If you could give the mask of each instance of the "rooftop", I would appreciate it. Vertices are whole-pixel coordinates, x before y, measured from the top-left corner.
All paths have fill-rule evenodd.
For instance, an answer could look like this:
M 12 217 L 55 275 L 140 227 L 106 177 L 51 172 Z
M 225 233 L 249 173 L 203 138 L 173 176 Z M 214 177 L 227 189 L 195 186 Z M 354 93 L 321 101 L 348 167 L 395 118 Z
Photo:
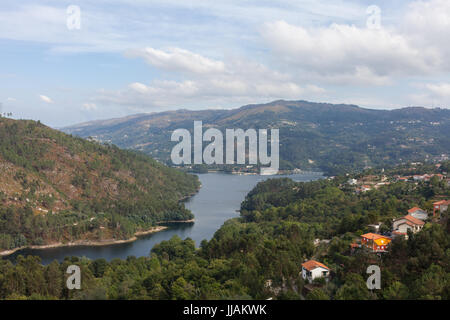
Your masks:
M 410 209 L 409 208 L 408 213 L 413 213 L 419 210 L 421 211 L 425 211 L 424 210 L 418 207 L 414 207 Z
M 309 271 L 311 271 L 317 268 L 317 267 L 321 267 L 326 269 L 329 270 L 329 268 L 323 264 L 314 260 L 310 260 L 303 263 L 302 262 L 302 267 L 303 267 Z
M 425 222 L 419 219 L 413 217 L 409 215 L 407 215 L 403 217 L 395 220 L 396 221 L 398 221 L 403 219 L 407 220 L 407 224 L 409 222 L 410 224 L 419 225 L 424 225 L 425 223 Z
M 367 233 L 360 236 L 362 237 L 373 240 L 383 238 L 389 238 L 389 237 L 378 234 L 372 233 Z

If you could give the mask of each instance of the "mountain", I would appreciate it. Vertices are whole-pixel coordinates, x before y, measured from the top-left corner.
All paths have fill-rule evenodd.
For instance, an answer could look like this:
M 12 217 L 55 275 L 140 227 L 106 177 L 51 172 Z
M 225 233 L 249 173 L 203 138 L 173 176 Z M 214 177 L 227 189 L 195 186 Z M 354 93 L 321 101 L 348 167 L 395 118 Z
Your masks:
M 282 169 L 319 169 L 329 174 L 337 174 L 373 166 L 392 165 L 408 161 L 418 161 L 446 157 L 450 148 L 450 109 L 428 109 L 420 107 L 411 107 L 393 110 L 374 110 L 362 108 L 355 105 L 318 103 L 303 101 L 286 101 L 280 100 L 265 104 L 254 104 L 231 110 L 209 110 L 195 111 L 183 110 L 135 115 L 117 119 L 90 122 L 63 128 L 63 131 L 83 137 L 91 137 L 100 141 L 112 143 L 124 148 L 140 150 L 166 163 L 170 163 L 170 152 L 175 143 L 170 141 L 172 131 L 179 128 L 193 129 L 193 120 L 203 120 L 203 127 L 215 127 L 222 130 L 226 128 L 280 128 L 280 164 Z
M 62 243 L 77 240 L 128 239 L 136 232 L 148 229 L 161 221 L 181 220 L 192 219 L 193 215 L 178 201 L 195 192 L 199 186 L 198 177 L 169 168 L 145 155 L 133 151 L 121 150 L 115 146 L 104 145 L 68 135 L 45 126 L 38 122 L 0 118 L 0 251 L 31 245 L 44 245 L 52 243 Z

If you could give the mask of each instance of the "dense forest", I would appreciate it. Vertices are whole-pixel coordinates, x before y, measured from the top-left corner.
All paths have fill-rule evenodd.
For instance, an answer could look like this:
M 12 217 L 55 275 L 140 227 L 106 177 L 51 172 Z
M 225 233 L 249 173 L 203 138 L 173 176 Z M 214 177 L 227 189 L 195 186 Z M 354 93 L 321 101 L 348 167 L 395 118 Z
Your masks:
M 161 221 L 193 219 L 193 215 L 183 205 L 180 200 L 196 192 L 199 187 L 198 178 L 167 167 L 140 153 L 122 150 L 112 145 L 105 145 L 71 136 L 49 128 L 38 122 L 15 120 L 0 118 L 0 251 L 31 245 L 43 245 L 51 243 L 63 243 L 78 240 L 126 239 L 131 237 L 135 232 L 147 229 Z
M 170 138 L 173 131 L 181 127 L 192 132 L 194 121 L 202 120 L 204 128 L 215 127 L 223 132 L 227 129 L 267 129 L 278 128 L 280 140 L 280 168 L 285 169 L 320 170 L 329 175 L 336 175 L 351 172 L 358 172 L 368 167 L 392 166 L 404 162 L 438 159 L 450 151 L 450 111 L 445 109 L 428 109 L 417 107 L 411 107 L 394 110 L 373 110 L 345 104 L 314 103 L 305 101 L 288 101 L 281 100 L 263 104 L 255 104 L 229 110 L 203 110 L 199 111 L 181 110 L 147 114 L 140 114 L 123 118 L 92 122 L 64 128 L 63 131 L 87 138 L 91 136 L 99 140 L 113 143 L 122 148 L 140 150 L 163 162 L 170 163 L 170 154 L 174 144 Z M 229 167 L 210 165 L 211 169 L 230 169 Z
M 448 212 L 436 220 L 428 221 L 421 232 L 409 235 L 407 241 L 402 237 L 394 238 L 388 253 L 377 255 L 365 250 L 351 251 L 350 244 L 360 235 L 371 230 L 368 224 L 381 221 L 388 230 L 393 218 L 401 216 L 412 206 L 420 206 L 428 211 L 436 196 L 450 196 L 450 188 L 445 180 L 432 179 L 420 182 L 394 182 L 364 193 L 356 193 L 348 183 L 349 176 L 339 176 L 334 178 L 310 182 L 295 182 L 289 179 L 270 179 L 257 185 L 247 196 L 241 207 L 241 217 L 229 220 L 218 230 L 210 241 L 203 241 L 198 249 L 190 238 L 183 240 L 176 236 L 155 246 L 147 257 L 130 257 L 125 260 L 115 259 L 108 263 L 105 259 L 92 260 L 69 257 L 62 263 L 55 262 L 43 267 L 37 257 L 19 257 L 16 266 L 5 260 L 0 262 L 0 299 L 256 299 L 266 299 L 270 297 L 277 299 L 450 299 L 450 245 Z M 329 282 L 315 280 L 312 286 L 305 283 L 300 274 L 302 261 L 313 258 L 320 260 L 333 271 Z M 80 265 L 82 272 L 82 290 L 69 290 L 65 289 L 65 270 L 70 263 Z M 382 285 L 380 290 L 368 290 L 366 284 L 366 267 L 372 264 L 380 265 L 382 273 Z M 316 244 L 315 239 L 327 240 Z M 448 162 L 441 169 L 447 168 Z

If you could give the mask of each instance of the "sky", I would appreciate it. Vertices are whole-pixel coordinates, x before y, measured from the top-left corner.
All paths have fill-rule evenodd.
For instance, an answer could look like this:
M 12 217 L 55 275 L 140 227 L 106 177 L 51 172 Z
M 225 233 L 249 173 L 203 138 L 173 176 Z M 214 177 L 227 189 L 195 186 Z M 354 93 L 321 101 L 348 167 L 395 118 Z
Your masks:
M 352 0 L 229 0 L 225 1 L 201 0 L 192 1 L 161 0 L 29 1 L 1 0 L 0 5 L 0 108 L 2 113 L 11 112 L 14 118 L 34 119 L 56 128 L 92 120 L 126 116 L 130 114 L 181 109 L 235 108 L 248 104 L 269 102 L 277 99 L 356 104 L 366 108 L 387 109 L 415 106 L 450 108 L 450 0 L 409 1 Z

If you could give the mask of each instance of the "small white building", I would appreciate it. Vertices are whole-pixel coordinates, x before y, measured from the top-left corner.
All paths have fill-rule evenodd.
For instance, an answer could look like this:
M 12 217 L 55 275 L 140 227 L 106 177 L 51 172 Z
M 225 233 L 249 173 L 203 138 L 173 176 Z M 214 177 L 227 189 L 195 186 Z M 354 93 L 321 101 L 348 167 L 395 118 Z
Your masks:
M 310 260 L 305 262 L 302 264 L 302 278 L 310 283 L 315 279 L 318 278 L 326 278 L 329 276 L 330 270 L 328 267 L 321 263 L 314 260 Z

